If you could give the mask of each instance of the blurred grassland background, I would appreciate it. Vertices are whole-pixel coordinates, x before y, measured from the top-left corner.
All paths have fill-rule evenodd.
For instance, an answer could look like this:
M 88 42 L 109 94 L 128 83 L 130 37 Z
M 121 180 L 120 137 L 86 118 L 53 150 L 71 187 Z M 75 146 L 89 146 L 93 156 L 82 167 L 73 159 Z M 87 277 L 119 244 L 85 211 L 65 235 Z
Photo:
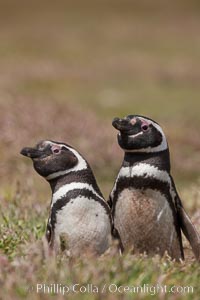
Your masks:
M 199 229 L 200 203 L 199 182 L 200 168 L 200 137 L 199 133 L 200 119 L 200 1 L 144 1 L 117 0 L 71 1 L 22 1 L 0 0 L 0 126 L 1 132 L 0 155 L 0 201 L 1 214 L 0 259 L 3 267 L 0 273 L 0 282 L 4 282 L 7 299 L 20 299 L 27 296 L 27 283 L 35 284 L 39 278 L 43 280 L 62 281 L 72 274 L 60 266 L 50 277 L 48 271 L 35 253 L 36 249 L 26 252 L 29 247 L 39 241 L 44 233 L 50 200 L 50 191 L 48 185 L 33 170 L 31 162 L 18 155 L 22 147 L 34 145 L 37 141 L 45 138 L 67 142 L 74 146 L 87 158 L 93 169 L 103 193 L 107 199 L 122 160 L 123 154 L 116 142 L 116 132 L 111 125 L 112 117 L 130 114 L 141 114 L 151 117 L 161 124 L 167 136 L 171 151 L 172 171 L 184 204 Z M 117 281 L 124 283 L 148 282 L 154 283 L 160 275 L 164 283 L 199 285 L 200 279 L 199 266 L 194 263 L 192 258 L 180 267 L 170 263 L 165 267 L 165 263 L 146 260 L 139 261 L 129 255 L 123 262 L 113 261 L 107 257 L 98 263 L 102 266 L 94 270 L 82 261 L 78 263 L 73 271 L 76 280 L 98 280 L 103 271 L 107 280 L 114 280 L 118 272 Z M 106 274 L 107 268 L 113 269 L 116 264 L 116 270 Z M 21 279 L 16 279 L 19 267 L 21 271 Z M 191 279 L 185 275 L 189 272 L 195 274 Z M 128 265 L 132 259 L 136 269 Z M 190 299 L 198 299 L 197 291 Z M 30 258 L 33 263 L 30 270 L 28 262 Z M 40 299 L 34 294 L 28 295 L 34 299 Z M 178 299 L 179 295 L 171 295 L 171 299 Z M 111 294 L 107 294 L 107 299 L 114 299 Z

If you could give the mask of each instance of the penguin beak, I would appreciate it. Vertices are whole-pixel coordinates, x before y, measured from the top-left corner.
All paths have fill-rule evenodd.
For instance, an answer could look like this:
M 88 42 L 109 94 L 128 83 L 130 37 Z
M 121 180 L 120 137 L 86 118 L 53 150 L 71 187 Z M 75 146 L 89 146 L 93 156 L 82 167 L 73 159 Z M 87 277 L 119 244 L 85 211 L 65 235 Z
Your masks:
M 122 119 L 121 119 L 117 117 L 113 119 L 112 123 L 113 127 L 120 131 L 127 131 L 131 129 L 131 125 L 130 120 L 126 118 Z
M 37 158 L 42 158 L 40 157 L 44 155 L 44 152 L 35 148 L 26 147 L 22 149 L 20 153 L 21 154 L 32 159 Z

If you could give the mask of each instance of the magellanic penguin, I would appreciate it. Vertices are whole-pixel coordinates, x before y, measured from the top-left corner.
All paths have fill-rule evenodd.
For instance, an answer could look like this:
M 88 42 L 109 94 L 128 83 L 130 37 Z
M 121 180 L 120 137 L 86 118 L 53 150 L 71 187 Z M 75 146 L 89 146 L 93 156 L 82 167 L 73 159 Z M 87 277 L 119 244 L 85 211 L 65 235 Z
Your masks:
M 70 146 L 64 143 L 45 140 L 40 142 L 33 148 L 26 147 L 21 150 L 21 154 L 32 159 L 34 167 L 38 174 L 44 177 L 50 184 L 52 192 L 52 198 L 49 218 L 47 226 L 46 236 L 49 243 L 50 247 L 56 250 L 65 249 L 69 250 L 72 256 L 77 256 L 86 252 L 99 255 L 103 253 L 109 247 L 111 232 L 111 227 L 110 208 L 104 199 L 89 165 L 86 160 L 82 157 L 80 153 Z
M 122 250 L 132 249 L 136 252 L 152 255 L 157 254 L 163 256 L 165 252 L 174 259 L 178 260 L 184 258 L 181 234 L 181 229 L 190 243 L 197 259 L 200 260 L 200 238 L 194 226 L 191 222 L 183 207 L 170 172 L 170 160 L 168 144 L 164 133 L 161 127 L 154 121 L 146 117 L 135 115 L 130 115 L 124 118 L 114 118 L 112 125 L 119 131 L 118 136 L 118 141 L 119 145 L 125 152 L 124 159 L 110 196 L 109 202 L 111 207 L 114 225 L 114 233 L 119 237 Z

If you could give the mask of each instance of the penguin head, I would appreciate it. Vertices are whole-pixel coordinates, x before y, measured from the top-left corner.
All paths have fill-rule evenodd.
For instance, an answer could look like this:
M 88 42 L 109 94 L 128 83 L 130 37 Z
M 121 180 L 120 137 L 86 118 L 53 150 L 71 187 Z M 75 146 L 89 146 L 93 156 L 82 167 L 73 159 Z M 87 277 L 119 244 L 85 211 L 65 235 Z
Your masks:
M 146 117 L 138 115 L 129 115 L 124 118 L 114 118 L 112 124 L 119 132 L 118 135 L 118 142 L 121 148 L 126 152 L 142 152 L 146 153 L 155 152 L 159 152 L 168 149 L 167 141 L 164 133 L 162 129 L 159 124 L 152 120 Z
M 86 162 L 77 151 L 70 146 L 66 144 L 58 142 L 44 140 L 39 142 L 36 146 L 32 148 L 28 147 L 23 148 L 20 153 L 23 155 L 28 157 L 32 159 L 34 167 L 37 173 L 42 176 L 49 180 L 56 178 L 62 175 L 66 174 L 75 169 L 83 169 L 88 167 Z

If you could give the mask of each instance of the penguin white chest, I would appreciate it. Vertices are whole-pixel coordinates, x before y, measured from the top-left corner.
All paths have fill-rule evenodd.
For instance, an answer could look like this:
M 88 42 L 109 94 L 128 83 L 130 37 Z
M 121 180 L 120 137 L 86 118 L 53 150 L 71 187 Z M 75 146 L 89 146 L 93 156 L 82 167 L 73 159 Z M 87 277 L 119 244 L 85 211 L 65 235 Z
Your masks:
M 66 240 L 67 246 L 71 249 L 73 253 L 79 253 L 84 250 L 84 248 L 90 249 L 98 253 L 103 253 L 108 246 L 109 242 L 110 224 L 109 217 L 106 212 L 103 206 L 98 202 L 92 199 L 89 199 L 83 196 L 82 196 L 72 199 L 60 210 L 56 214 L 55 235 L 57 238 L 57 243 L 59 243 L 59 237 L 64 235 Z
M 166 198 L 161 192 L 152 189 L 140 190 L 132 188 L 129 188 L 124 190 L 120 193 L 116 204 L 114 222 L 117 229 L 119 233 L 122 238 L 122 243 L 124 247 L 128 247 L 133 245 L 140 248 L 143 248 L 143 244 L 148 247 L 148 241 L 151 240 L 159 247 L 159 242 L 156 240 L 160 240 L 161 244 L 162 235 L 166 237 L 167 243 L 172 244 L 174 237 L 175 230 L 174 225 L 174 220 L 172 211 Z

